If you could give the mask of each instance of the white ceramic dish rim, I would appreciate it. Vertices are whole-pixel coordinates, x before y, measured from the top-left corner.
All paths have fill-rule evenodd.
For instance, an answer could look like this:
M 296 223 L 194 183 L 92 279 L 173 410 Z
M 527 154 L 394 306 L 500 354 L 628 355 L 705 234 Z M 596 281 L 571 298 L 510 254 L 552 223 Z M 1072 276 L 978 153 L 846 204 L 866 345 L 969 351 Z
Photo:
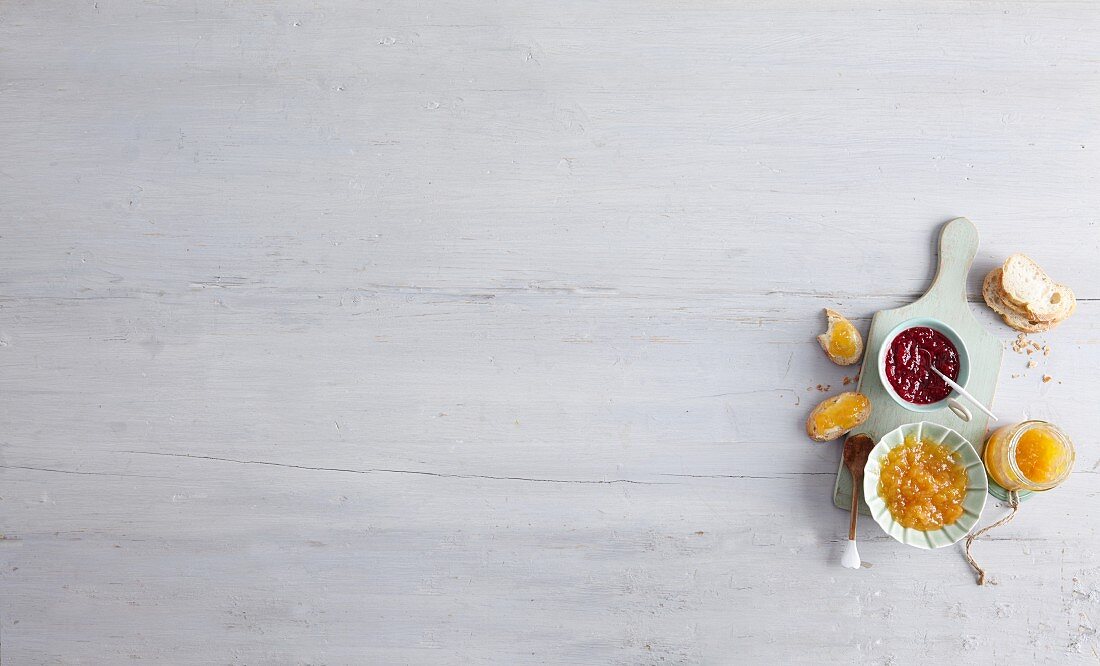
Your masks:
M 969 355 L 963 340 L 949 325 L 937 319 L 929 317 L 917 317 L 901 322 L 886 335 L 877 353 L 877 365 L 880 382 L 887 394 L 898 404 L 911 412 L 930 412 L 945 408 L 950 400 L 962 398 L 954 388 L 943 400 L 922 405 L 906 401 L 897 394 L 886 375 L 885 358 L 894 339 L 899 333 L 910 328 L 922 326 L 932 328 L 944 334 L 954 345 L 959 355 L 960 361 L 959 374 L 955 381 L 966 389 L 970 373 Z
M 984 465 L 973 446 L 962 435 L 948 427 L 924 421 L 900 426 L 882 437 L 870 453 L 864 476 L 864 498 L 875 520 L 885 532 L 898 541 L 921 549 L 934 549 L 951 545 L 962 539 L 976 526 L 985 507 L 988 490 L 988 482 Z M 956 522 L 933 531 L 922 531 L 904 527 L 897 522 L 878 493 L 881 465 L 881 461 L 888 451 L 904 442 L 905 435 L 911 433 L 920 438 L 940 443 L 959 454 L 968 476 L 967 491 L 964 501 L 964 513 Z

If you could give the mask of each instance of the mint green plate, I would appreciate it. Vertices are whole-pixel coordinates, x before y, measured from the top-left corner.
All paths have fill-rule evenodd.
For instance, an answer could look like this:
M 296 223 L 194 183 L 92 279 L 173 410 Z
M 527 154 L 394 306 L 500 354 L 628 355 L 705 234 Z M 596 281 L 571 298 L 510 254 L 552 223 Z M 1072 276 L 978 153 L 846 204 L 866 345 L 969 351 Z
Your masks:
M 976 525 L 984 508 L 988 490 L 988 483 L 984 466 L 973 446 L 955 430 L 928 421 L 903 425 L 883 436 L 870 453 L 864 475 L 864 497 L 873 517 L 886 533 L 902 543 L 924 549 L 934 549 L 954 544 L 967 535 Z M 907 434 L 941 444 L 958 453 L 961 463 L 966 469 L 968 477 L 967 491 L 963 503 L 963 514 L 956 522 L 933 531 L 923 531 L 904 527 L 895 520 L 878 491 L 882 461 L 890 450 L 902 444 Z

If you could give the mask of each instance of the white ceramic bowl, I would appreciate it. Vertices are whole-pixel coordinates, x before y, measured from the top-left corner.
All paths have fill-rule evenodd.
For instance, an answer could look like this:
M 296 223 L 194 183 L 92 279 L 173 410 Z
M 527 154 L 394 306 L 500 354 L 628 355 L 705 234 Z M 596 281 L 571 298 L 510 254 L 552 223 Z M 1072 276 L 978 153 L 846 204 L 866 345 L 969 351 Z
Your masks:
M 959 357 L 959 372 L 955 382 L 966 389 L 970 372 L 968 352 L 962 338 L 948 325 L 934 318 L 922 317 L 907 320 L 899 324 L 886 335 L 877 355 L 878 374 L 882 385 L 887 394 L 901 406 L 913 412 L 932 412 L 948 406 L 948 401 L 959 397 L 957 391 L 953 390 L 943 399 L 934 403 L 922 404 L 911 403 L 900 397 L 894 389 L 886 374 L 885 362 L 887 354 L 896 336 L 907 329 L 915 327 L 928 327 L 942 333 L 955 347 Z
M 968 534 L 978 522 L 985 505 L 988 488 L 988 481 L 983 463 L 972 445 L 956 431 L 941 425 L 927 422 L 920 422 L 901 426 L 883 436 L 870 453 L 864 475 L 864 497 L 873 517 L 886 533 L 905 544 L 926 549 L 938 548 L 954 544 Z M 879 493 L 879 484 L 882 461 L 890 450 L 902 444 L 909 433 L 917 438 L 939 443 L 959 454 L 960 462 L 966 469 L 968 480 L 963 506 L 963 514 L 956 522 L 936 530 L 924 531 L 904 527 L 895 520 Z

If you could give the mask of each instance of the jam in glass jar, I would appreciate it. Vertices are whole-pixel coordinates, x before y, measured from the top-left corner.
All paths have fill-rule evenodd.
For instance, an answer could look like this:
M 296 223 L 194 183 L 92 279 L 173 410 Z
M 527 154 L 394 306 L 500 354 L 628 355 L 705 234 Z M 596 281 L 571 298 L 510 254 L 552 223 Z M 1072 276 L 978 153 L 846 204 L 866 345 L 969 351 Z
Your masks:
M 1038 420 L 1031 420 L 1002 427 L 992 433 L 986 443 L 983 458 L 989 477 L 1008 491 L 1044 491 L 1055 487 L 1067 479 L 1072 470 L 1075 454 L 1073 443 L 1063 431 L 1052 424 Z

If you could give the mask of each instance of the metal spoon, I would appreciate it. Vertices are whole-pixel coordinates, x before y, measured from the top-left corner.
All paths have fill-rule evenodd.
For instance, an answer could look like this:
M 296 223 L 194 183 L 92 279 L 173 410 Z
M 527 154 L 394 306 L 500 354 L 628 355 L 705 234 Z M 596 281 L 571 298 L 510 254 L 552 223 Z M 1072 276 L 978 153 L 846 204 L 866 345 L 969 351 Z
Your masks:
M 854 569 L 860 568 L 862 562 L 856 544 L 856 530 L 858 510 L 858 500 L 863 485 L 864 469 L 867 463 L 870 451 L 874 448 L 875 443 L 867 434 L 857 434 L 848 437 L 844 443 L 843 454 L 843 461 L 852 478 L 852 493 L 851 512 L 848 543 L 841 561 L 842 566 Z

